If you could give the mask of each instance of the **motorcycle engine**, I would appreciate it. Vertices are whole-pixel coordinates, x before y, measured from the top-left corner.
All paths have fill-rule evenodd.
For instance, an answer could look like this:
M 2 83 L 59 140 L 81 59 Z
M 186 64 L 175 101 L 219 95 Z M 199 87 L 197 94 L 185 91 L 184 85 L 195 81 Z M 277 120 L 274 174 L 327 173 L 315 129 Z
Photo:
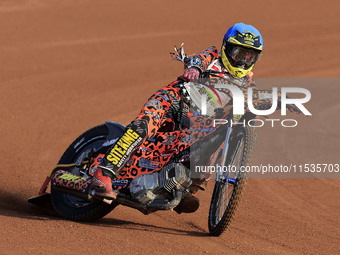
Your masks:
M 185 166 L 180 163 L 171 163 L 163 167 L 161 171 L 149 174 L 145 174 L 137 177 L 130 183 L 130 192 L 133 198 L 137 200 L 142 203 L 148 203 L 156 199 L 167 199 L 174 189 L 180 190 L 185 193 L 187 188 L 191 185 L 191 181 L 189 177 L 189 170 Z

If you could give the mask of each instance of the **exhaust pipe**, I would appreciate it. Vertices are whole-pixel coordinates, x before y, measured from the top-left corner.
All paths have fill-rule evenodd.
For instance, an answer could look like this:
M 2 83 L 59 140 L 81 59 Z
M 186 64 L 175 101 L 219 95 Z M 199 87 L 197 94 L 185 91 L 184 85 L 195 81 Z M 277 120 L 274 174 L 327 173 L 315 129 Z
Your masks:
M 84 177 L 78 176 L 66 171 L 62 170 L 57 170 L 53 175 L 51 179 L 51 183 L 53 188 L 57 191 L 64 193 L 87 200 L 92 201 L 96 201 L 100 200 L 106 203 L 110 204 L 114 201 L 117 203 L 131 207 L 139 210 L 146 214 L 147 214 L 155 210 L 170 210 L 176 207 L 180 203 L 182 196 L 182 191 L 177 191 L 173 200 L 169 201 L 154 201 L 148 204 L 144 204 L 133 201 L 125 195 L 118 192 L 118 196 L 115 200 L 103 199 L 90 193 L 90 188 L 92 184 L 92 180 Z
M 88 193 L 90 187 L 92 183 L 92 181 L 84 177 L 82 177 L 78 176 L 66 171 L 62 170 L 57 170 L 53 175 L 51 179 L 51 182 L 54 187 L 70 189 L 71 190 L 77 191 L 83 193 Z
M 100 200 L 106 203 L 110 204 L 114 201 L 113 200 L 103 199 L 96 197 L 92 196 L 90 193 L 90 188 L 92 184 L 92 180 L 84 177 L 78 176 L 66 171 L 62 170 L 57 170 L 53 175 L 51 179 L 51 183 L 54 190 L 67 194 L 83 199 L 91 201 L 96 201 Z
M 57 191 L 61 192 L 78 197 L 84 199 L 91 200 L 93 199 L 91 195 L 89 195 L 89 191 L 91 184 L 92 186 L 92 181 L 84 177 L 82 177 L 78 176 L 66 171 L 62 170 L 57 170 L 53 175 L 51 179 L 51 183 L 54 189 Z

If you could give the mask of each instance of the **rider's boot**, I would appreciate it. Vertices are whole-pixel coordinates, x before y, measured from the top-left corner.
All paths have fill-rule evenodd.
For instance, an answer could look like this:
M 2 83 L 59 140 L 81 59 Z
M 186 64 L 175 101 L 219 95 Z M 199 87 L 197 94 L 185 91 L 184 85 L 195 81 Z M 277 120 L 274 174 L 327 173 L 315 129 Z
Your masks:
M 191 193 L 188 193 L 181 201 L 178 206 L 174 208 L 174 211 L 178 213 L 178 214 L 185 213 L 192 213 L 197 211 L 199 207 L 199 199 Z
M 93 183 L 91 189 L 93 191 L 93 195 L 97 197 L 113 200 L 114 199 L 116 199 L 117 193 L 112 188 L 112 179 L 115 178 L 115 177 L 111 171 L 103 169 L 104 168 L 98 167 L 95 170 L 93 177 Z
M 190 189 L 189 187 L 191 193 L 196 193 L 200 190 L 205 191 L 207 186 L 208 180 L 209 179 L 203 178 L 192 178 L 192 183 L 190 187 Z

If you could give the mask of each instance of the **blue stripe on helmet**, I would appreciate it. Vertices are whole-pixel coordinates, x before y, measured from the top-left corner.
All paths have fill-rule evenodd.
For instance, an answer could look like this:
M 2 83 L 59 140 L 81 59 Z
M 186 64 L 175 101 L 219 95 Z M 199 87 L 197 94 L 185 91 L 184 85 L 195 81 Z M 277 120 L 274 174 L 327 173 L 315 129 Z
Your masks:
M 243 33 L 248 32 L 255 34 L 255 37 L 259 36 L 262 47 L 263 49 L 263 39 L 261 33 L 254 27 L 253 26 L 242 23 L 236 23 L 236 24 L 229 28 L 226 34 L 225 35 L 224 40 L 227 41 L 231 37 L 236 36 L 236 31 L 238 31 L 243 34 Z

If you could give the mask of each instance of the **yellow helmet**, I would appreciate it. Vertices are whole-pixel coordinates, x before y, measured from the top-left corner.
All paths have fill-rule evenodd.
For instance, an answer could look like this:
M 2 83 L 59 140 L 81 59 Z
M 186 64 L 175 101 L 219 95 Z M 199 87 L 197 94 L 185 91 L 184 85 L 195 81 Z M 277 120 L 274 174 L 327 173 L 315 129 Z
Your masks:
M 230 27 L 224 37 L 223 42 L 221 53 L 221 60 L 225 67 L 232 76 L 236 78 L 241 78 L 247 75 L 253 68 L 255 63 L 259 58 L 263 49 L 263 41 L 262 37 L 260 33 L 257 29 L 252 26 L 241 23 L 238 23 L 231 27 Z

